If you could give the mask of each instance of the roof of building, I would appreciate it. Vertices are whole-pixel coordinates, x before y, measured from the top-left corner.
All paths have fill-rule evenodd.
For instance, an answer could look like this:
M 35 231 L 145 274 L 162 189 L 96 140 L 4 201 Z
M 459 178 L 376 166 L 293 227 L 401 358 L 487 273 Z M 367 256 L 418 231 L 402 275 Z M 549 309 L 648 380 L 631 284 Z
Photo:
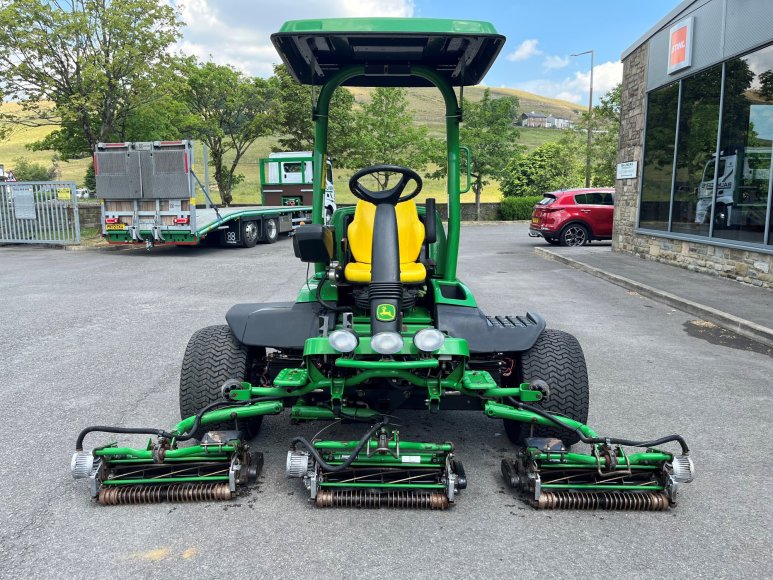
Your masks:
M 522 115 L 531 118 L 547 118 L 547 115 L 546 115 L 542 113 L 538 113 L 533 111 L 529 113 L 525 113 Z

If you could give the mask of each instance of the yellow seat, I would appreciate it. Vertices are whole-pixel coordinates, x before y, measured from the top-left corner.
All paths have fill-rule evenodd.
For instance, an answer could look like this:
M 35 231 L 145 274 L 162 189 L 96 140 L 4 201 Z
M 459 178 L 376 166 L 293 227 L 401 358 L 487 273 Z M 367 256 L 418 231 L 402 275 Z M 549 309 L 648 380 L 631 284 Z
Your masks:
M 412 199 L 395 205 L 398 230 L 401 280 L 404 283 L 420 283 L 426 280 L 426 267 L 417 261 L 425 238 L 425 228 L 418 216 L 416 205 Z M 345 278 L 351 283 L 367 283 L 371 282 L 372 242 L 376 208 L 374 204 L 360 200 L 357 204 L 353 221 L 348 228 L 348 243 L 354 260 L 346 265 L 344 272 Z

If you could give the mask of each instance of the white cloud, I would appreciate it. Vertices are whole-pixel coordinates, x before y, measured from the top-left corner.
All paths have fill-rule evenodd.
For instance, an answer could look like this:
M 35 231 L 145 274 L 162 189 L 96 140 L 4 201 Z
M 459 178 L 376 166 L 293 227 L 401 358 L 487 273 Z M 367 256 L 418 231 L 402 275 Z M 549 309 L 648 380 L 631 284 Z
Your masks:
M 272 65 L 281 61 L 270 40 L 270 34 L 277 31 L 285 21 L 297 19 L 363 17 L 412 17 L 414 12 L 414 0 L 306 0 L 301 10 L 296 2 L 278 2 L 274 0 L 172 0 L 181 10 L 182 18 L 186 24 L 182 31 L 184 36 L 175 48 L 203 60 L 212 60 L 219 64 L 229 64 L 250 75 L 269 76 L 272 72 Z
M 512 61 L 521 61 L 542 54 L 542 51 L 537 48 L 538 43 L 538 39 L 526 39 L 512 52 L 507 55 L 507 60 Z
M 555 70 L 564 68 L 569 65 L 571 59 L 567 56 L 547 56 L 543 62 L 543 68 L 546 70 Z
M 587 103 L 590 80 L 590 71 L 576 71 L 574 75 L 558 81 L 546 79 L 537 79 L 517 84 L 516 88 L 542 95 L 566 100 L 577 103 Z M 613 88 L 622 80 L 623 64 L 619 61 L 609 61 L 604 63 L 594 66 L 594 102 L 597 102 L 599 97 Z

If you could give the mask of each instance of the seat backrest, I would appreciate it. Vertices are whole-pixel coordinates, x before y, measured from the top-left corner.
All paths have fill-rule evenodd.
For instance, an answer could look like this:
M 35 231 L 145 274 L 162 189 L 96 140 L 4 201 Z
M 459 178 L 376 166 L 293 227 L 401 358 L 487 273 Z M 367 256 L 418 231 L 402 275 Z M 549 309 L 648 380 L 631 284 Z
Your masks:
M 414 262 L 418 259 L 425 236 L 425 228 L 419 218 L 415 202 L 412 199 L 395 205 L 399 242 L 400 263 Z M 348 242 L 354 261 L 371 264 L 372 260 L 372 242 L 376 208 L 374 204 L 360 200 L 357 204 L 353 221 L 348 228 Z

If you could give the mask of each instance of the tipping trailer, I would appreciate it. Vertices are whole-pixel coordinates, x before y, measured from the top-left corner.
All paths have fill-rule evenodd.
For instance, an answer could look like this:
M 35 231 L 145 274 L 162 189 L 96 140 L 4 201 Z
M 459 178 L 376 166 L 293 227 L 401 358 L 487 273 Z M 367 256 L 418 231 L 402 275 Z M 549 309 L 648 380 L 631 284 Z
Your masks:
M 212 204 L 207 191 L 193 171 L 193 144 L 189 140 L 174 141 L 99 143 L 95 149 L 94 160 L 97 194 L 102 206 L 101 216 L 102 234 L 110 244 L 144 244 L 149 248 L 156 244 L 195 245 L 207 240 L 226 246 L 254 247 L 258 242 L 274 243 L 280 234 L 290 232 L 300 223 L 311 221 L 311 206 L 288 205 L 217 208 Z M 196 186 L 203 192 L 209 207 L 201 208 L 196 205 Z

